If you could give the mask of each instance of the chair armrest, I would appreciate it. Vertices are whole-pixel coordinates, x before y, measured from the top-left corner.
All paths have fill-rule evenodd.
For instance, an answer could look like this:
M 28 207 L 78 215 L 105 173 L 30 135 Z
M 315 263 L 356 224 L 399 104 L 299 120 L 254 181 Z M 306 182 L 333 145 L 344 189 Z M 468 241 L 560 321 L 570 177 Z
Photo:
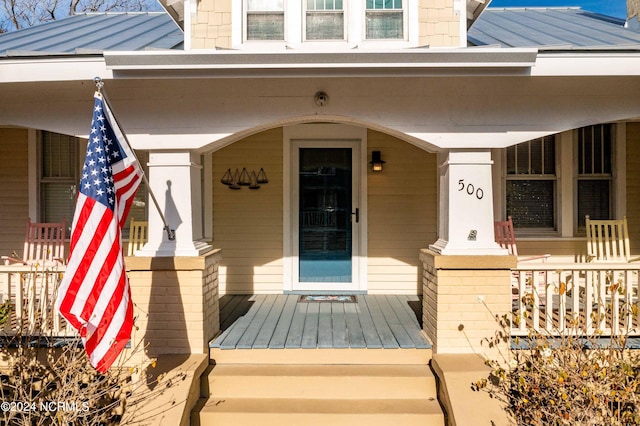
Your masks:
M 13 263 L 19 263 L 25 265 L 27 265 L 27 263 L 20 259 L 14 257 L 8 256 L 1 256 L 0 258 L 4 263 L 4 265 L 9 265 Z
M 629 262 L 633 262 L 640 261 L 640 257 L 637 257 L 629 259 L 628 263 Z
M 547 262 L 545 261 L 552 255 L 548 254 L 543 254 L 545 255 L 539 255 L 528 257 L 522 258 L 518 258 L 518 261 L 529 261 L 542 259 L 543 262 Z

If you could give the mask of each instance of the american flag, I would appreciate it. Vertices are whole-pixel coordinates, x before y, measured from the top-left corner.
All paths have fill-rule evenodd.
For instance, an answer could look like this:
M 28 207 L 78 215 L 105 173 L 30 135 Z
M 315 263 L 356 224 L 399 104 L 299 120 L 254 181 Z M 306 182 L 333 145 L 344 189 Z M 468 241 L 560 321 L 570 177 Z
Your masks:
M 78 330 L 92 365 L 100 372 L 105 372 L 113 363 L 129 341 L 133 324 L 133 308 L 130 289 L 124 265 L 121 231 L 138 187 L 142 178 L 141 168 L 101 94 L 96 91 L 92 123 L 71 232 L 70 252 L 66 271 L 59 287 L 56 307 L 71 325 Z

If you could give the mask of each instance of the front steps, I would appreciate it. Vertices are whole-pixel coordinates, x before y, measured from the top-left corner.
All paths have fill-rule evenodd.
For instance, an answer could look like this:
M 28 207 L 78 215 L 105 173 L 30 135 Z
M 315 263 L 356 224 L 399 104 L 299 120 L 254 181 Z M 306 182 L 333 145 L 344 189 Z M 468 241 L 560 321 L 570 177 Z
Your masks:
M 268 425 L 272 424 L 313 426 L 318 425 L 398 425 L 444 426 L 444 416 L 438 402 L 435 378 L 427 364 L 372 364 L 368 365 L 346 364 L 245 364 L 216 364 L 204 381 L 203 397 L 192 415 L 192 425 Z

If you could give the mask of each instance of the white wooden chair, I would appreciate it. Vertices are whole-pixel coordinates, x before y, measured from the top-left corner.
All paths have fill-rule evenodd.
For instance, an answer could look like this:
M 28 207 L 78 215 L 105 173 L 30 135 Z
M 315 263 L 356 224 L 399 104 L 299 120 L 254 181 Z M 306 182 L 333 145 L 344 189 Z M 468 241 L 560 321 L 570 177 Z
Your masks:
M 129 239 L 127 255 L 129 256 L 133 256 L 137 250 L 141 249 L 148 240 L 148 221 L 137 221 L 131 216 L 130 222 L 129 235 Z
M 638 261 L 640 257 L 631 258 L 627 219 L 625 215 L 622 219 L 606 220 L 594 220 L 590 219 L 589 215 L 585 215 L 585 220 L 587 240 L 587 262 L 598 263 L 626 263 Z M 607 276 L 606 281 L 602 284 L 599 276 L 595 276 L 592 281 L 594 286 L 593 290 L 594 294 L 598 293 L 598 289 L 603 292 L 606 301 L 608 304 L 611 296 L 611 286 L 614 282 L 619 281 L 624 282 L 625 280 L 621 273 L 621 276 Z M 626 282 L 633 288 L 633 294 L 634 304 L 637 300 L 637 286 L 630 282 Z M 634 272 L 632 276 L 628 276 L 627 280 L 632 280 L 637 284 L 638 275 Z
M 587 262 L 620 262 L 625 263 L 640 260 L 640 258 L 632 258 L 630 248 L 627 220 L 625 215 L 623 219 L 613 220 L 591 220 L 588 214 L 585 217 L 587 241 Z
M 25 239 L 23 250 L 23 254 L 21 259 L 14 255 L 10 256 L 1 256 L 0 258 L 6 266 L 12 264 L 33 265 L 37 264 L 42 267 L 60 265 L 65 264 L 65 252 L 66 220 L 58 223 L 44 223 L 32 222 L 29 218 L 27 221 Z

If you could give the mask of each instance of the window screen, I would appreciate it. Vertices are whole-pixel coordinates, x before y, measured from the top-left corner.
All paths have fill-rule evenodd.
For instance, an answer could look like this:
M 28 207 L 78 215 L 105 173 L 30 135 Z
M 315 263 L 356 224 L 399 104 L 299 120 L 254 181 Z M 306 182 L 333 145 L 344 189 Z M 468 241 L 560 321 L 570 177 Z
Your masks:
M 556 229 L 556 175 L 555 152 L 555 136 L 549 136 L 515 145 L 507 148 L 506 214 L 512 216 L 515 228 L 542 229 Z

